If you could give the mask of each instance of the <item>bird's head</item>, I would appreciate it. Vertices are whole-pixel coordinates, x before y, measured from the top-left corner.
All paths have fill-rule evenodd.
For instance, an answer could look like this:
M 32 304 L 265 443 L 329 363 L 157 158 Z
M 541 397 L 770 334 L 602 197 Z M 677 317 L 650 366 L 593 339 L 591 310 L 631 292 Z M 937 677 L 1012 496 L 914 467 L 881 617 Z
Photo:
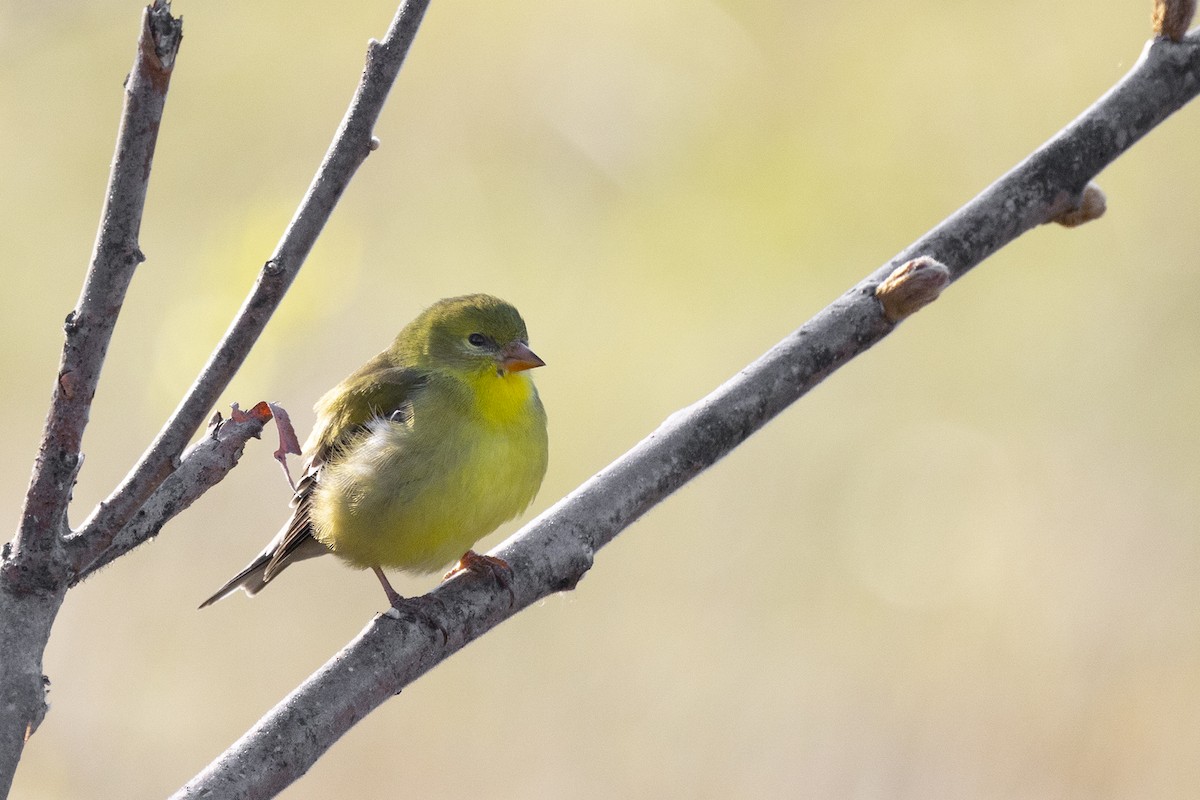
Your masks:
M 491 371 L 503 375 L 543 366 L 544 362 L 529 348 L 525 323 L 512 305 L 487 294 L 475 294 L 441 300 L 429 307 L 401 332 L 395 344 L 406 361 L 425 367 L 445 368 L 472 373 Z

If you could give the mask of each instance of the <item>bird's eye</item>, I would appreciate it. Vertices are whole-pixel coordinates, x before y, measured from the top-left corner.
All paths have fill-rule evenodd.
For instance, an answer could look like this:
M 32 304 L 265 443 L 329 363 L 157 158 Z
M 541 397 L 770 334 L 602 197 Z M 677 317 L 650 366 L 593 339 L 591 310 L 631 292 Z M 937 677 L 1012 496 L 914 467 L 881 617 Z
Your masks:
M 482 347 L 487 341 L 486 337 L 480 333 L 473 333 L 468 336 L 468 342 L 472 345 L 478 347 Z

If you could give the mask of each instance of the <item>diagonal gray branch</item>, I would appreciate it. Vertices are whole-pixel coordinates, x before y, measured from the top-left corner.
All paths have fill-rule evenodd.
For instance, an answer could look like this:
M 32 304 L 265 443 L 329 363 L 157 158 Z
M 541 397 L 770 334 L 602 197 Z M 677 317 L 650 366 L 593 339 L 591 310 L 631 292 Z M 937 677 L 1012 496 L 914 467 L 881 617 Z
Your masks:
M 673 415 L 648 437 L 509 539 L 496 551 L 513 566 L 512 598 L 477 577 L 461 576 L 433 590 L 425 618 L 395 620 L 382 615 L 173 797 L 271 798 L 304 773 L 348 729 L 433 666 L 514 614 L 552 593 L 572 588 L 590 567 L 595 552 L 654 505 L 709 466 L 841 366 L 895 329 L 875 290 L 896 273 L 944 274 L 923 258 L 919 268 L 900 269 L 918 255 L 944 262 L 953 281 L 1025 231 L 1079 209 L 1089 181 L 1143 136 L 1200 92 L 1200 35 L 1194 33 L 1179 42 L 1153 41 L 1131 72 L 1081 116 L 989 188 L 701 401 Z
M 372 132 L 426 10 L 429 0 L 404 0 L 382 42 L 371 42 L 362 78 L 339 129 L 302 202 L 270 259 L 263 267 L 254 286 L 225 335 L 185 397 L 137 465 L 68 542 L 76 573 L 88 572 L 150 495 L 176 466 L 181 452 L 209 413 L 245 359 L 290 286 L 355 172 L 377 144 Z

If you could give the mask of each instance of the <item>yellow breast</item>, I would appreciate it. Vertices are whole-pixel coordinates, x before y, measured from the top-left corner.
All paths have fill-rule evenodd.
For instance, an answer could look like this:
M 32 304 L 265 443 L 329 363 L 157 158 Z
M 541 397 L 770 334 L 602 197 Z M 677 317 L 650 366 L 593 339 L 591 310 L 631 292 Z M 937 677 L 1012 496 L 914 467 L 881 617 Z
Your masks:
M 489 371 L 470 376 L 467 381 L 472 388 L 477 412 L 482 420 L 497 426 L 509 425 L 519 421 L 522 416 L 528 415 L 535 390 L 527 372 L 515 372 L 502 375 Z
M 313 504 L 314 535 L 344 559 L 358 566 L 385 566 L 417 572 L 433 571 L 456 559 L 497 526 L 523 511 L 539 489 L 548 462 L 545 414 L 531 381 L 520 373 L 499 376 L 493 373 L 476 376 L 465 407 L 447 397 L 431 398 L 437 402 L 418 403 L 408 424 L 380 419 L 371 424 L 369 433 L 337 462 L 324 467 Z

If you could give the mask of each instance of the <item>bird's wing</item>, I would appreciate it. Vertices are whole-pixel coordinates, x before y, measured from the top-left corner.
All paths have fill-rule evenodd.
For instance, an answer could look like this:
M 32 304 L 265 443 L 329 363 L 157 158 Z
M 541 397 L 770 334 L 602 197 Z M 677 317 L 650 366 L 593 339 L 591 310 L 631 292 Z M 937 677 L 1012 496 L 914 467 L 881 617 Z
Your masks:
M 336 459 L 338 450 L 350 443 L 372 419 L 389 417 L 394 413 L 411 406 L 412 397 L 428 382 L 428 374 L 422 370 L 406 367 L 392 366 L 378 356 L 354 373 L 319 400 L 316 406 L 318 422 L 306 445 L 310 463 L 317 464 Z
M 350 445 L 366 428 L 373 419 L 396 417 L 405 422 L 411 414 L 412 396 L 426 384 L 427 376 L 418 370 L 377 364 L 378 359 L 367 364 L 328 393 L 317 403 L 318 425 L 307 443 L 311 450 L 291 504 L 293 511 L 265 569 L 263 582 L 268 581 L 288 564 L 311 553 L 312 529 L 311 513 L 312 497 L 326 463 L 337 460 L 342 450 Z

